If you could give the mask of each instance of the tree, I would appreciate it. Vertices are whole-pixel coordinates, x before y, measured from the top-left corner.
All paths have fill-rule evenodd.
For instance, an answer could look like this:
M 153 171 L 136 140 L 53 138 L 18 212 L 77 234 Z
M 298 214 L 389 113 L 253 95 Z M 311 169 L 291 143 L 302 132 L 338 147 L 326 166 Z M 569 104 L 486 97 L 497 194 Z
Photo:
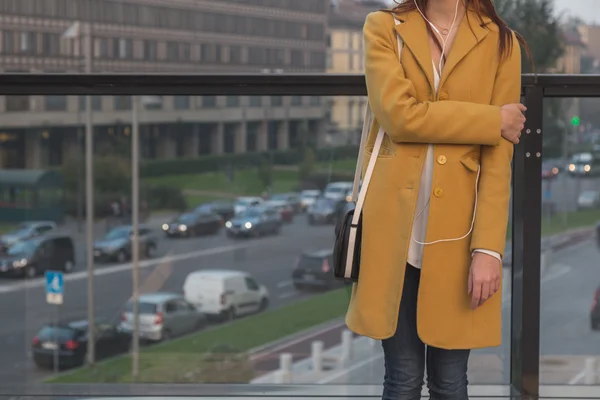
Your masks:
M 258 167 L 257 171 L 259 180 L 262 184 L 264 189 L 268 189 L 272 183 L 272 166 L 267 159 L 262 159 Z
M 304 151 L 304 156 L 302 161 L 299 167 L 299 176 L 301 181 L 308 179 L 313 172 L 316 164 L 316 156 L 314 151 L 310 148 L 306 148 Z
M 532 72 L 543 73 L 556 66 L 558 60 L 562 55 L 564 51 L 562 40 L 562 34 L 558 19 L 555 17 L 553 2 L 549 0 L 496 0 L 496 6 L 500 15 L 512 29 L 520 33 L 526 41 L 531 51 L 531 61 L 523 51 L 522 66 L 523 72 Z M 546 99 L 544 103 L 544 156 L 551 157 L 561 156 L 562 151 L 563 135 L 566 134 L 565 125 L 566 117 L 564 110 L 568 109 L 562 99 Z

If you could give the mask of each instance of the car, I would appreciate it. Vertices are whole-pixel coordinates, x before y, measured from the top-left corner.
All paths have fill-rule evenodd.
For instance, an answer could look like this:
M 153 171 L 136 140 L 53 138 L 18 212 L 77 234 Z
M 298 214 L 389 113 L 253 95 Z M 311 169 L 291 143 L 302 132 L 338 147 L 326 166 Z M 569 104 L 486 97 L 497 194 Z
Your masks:
M 590 317 L 591 329 L 595 331 L 600 331 L 600 286 L 595 290 L 591 308 Z
M 231 220 L 225 223 L 227 236 L 231 238 L 250 237 L 258 237 L 267 234 L 277 234 L 281 231 L 282 222 L 280 214 L 276 209 L 268 207 L 252 207 L 243 212 L 238 214 Z
M 560 171 L 559 164 L 556 162 L 550 161 L 546 161 L 542 163 L 542 179 L 551 179 L 557 177 Z
M 336 219 L 337 201 L 323 197 L 317 199 L 315 203 L 310 206 L 307 211 L 307 219 L 309 224 L 312 225 L 322 223 L 327 224 L 334 223 Z
M 20 223 L 15 229 L 0 236 L 0 251 L 3 252 L 18 241 L 24 240 L 43 235 L 57 229 L 56 223 L 49 221 L 30 221 Z
M 157 292 L 140 295 L 138 299 L 139 327 L 139 336 L 141 340 L 152 342 L 165 341 L 173 337 L 197 331 L 206 325 L 206 317 L 201 311 L 185 300 L 183 296 L 177 293 Z M 118 326 L 119 331 L 131 334 L 133 330 L 134 302 L 130 300 L 124 305 L 121 320 Z
M 100 240 L 94 243 L 94 259 L 100 262 L 116 261 L 120 263 L 123 263 L 131 259 L 132 251 L 131 247 L 132 243 L 133 227 L 130 225 L 123 225 L 112 229 Z M 139 246 L 140 254 L 150 258 L 155 256 L 157 248 L 157 241 L 153 234 L 151 229 L 141 224 L 138 229 L 139 235 Z
M 81 366 L 85 364 L 88 344 L 88 320 L 68 320 L 50 324 L 44 324 L 38 331 L 31 342 L 31 350 L 33 361 L 38 367 L 50 369 L 54 368 L 56 351 L 58 354 L 58 364 L 59 369 Z M 95 355 L 98 360 L 128 352 L 131 344 L 131 336 L 127 333 L 118 331 L 115 325 L 97 320 L 95 327 Z
M 348 197 L 348 193 L 352 191 L 353 182 L 334 182 L 328 184 L 325 189 L 323 195 L 326 198 L 338 201 L 344 200 Z
M 236 215 L 241 213 L 247 210 L 248 208 L 262 205 L 264 203 L 264 199 L 260 197 L 252 196 L 246 196 L 244 197 L 238 197 L 234 205 L 234 212 Z
M 230 320 L 243 315 L 263 311 L 269 307 L 269 293 L 266 287 L 260 284 L 248 273 L 241 271 L 222 269 L 214 269 L 212 270 L 201 270 L 193 272 L 187 275 L 183 288 L 185 298 L 188 302 L 201 309 L 209 318 L 223 320 Z
M 300 192 L 300 196 L 301 208 L 304 212 L 305 211 L 321 196 L 321 191 L 319 190 L 304 190 Z
M 223 224 L 221 217 L 213 213 L 195 212 L 190 212 L 181 214 L 173 219 L 171 222 L 163 224 L 162 229 L 167 237 L 187 237 L 212 234 L 217 234 L 221 228 Z
M 75 267 L 75 255 L 74 244 L 72 238 L 66 235 L 54 234 L 51 234 L 20 241 L 11 246 L 3 255 L 0 255 L 0 274 L 10 276 L 16 276 L 32 278 L 47 270 L 56 270 L 68 273 L 72 272 Z
M 590 209 L 594 209 L 600 207 L 600 192 L 592 190 L 587 190 L 580 193 L 577 202 L 577 206 L 579 210 Z
M 232 218 L 235 214 L 235 209 L 233 201 L 223 200 L 218 200 L 208 203 L 202 204 L 198 206 L 194 209 L 194 212 L 204 214 L 208 213 L 215 214 L 219 215 L 224 222 Z
M 291 207 L 294 213 L 299 213 L 301 210 L 301 199 L 297 193 L 283 193 L 279 194 L 274 194 L 268 197 L 267 202 L 269 204 L 277 206 L 282 206 L 286 205 Z
M 275 209 L 279 214 L 282 221 L 288 223 L 292 223 L 295 214 L 294 210 L 290 204 L 284 201 L 280 201 L 266 200 L 263 207 Z
M 329 289 L 337 287 L 343 286 L 343 281 L 335 279 L 331 268 L 333 261 L 333 250 L 325 249 L 321 250 L 305 252 L 300 255 L 297 260 L 291 276 L 294 287 L 298 290 L 313 288 Z

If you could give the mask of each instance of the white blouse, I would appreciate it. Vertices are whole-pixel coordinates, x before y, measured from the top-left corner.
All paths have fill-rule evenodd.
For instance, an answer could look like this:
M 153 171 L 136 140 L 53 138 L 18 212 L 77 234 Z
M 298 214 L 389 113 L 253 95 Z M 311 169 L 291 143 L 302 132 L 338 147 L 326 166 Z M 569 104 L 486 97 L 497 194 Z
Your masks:
M 415 213 L 415 218 L 413 222 L 411 240 L 409 247 L 407 261 L 409 264 L 417 268 L 421 268 L 424 245 L 426 241 L 426 232 L 428 219 L 434 164 L 434 155 L 433 144 L 429 144 L 427 150 L 424 166 L 422 172 Z M 440 79 L 439 73 L 435 65 L 432 60 L 433 65 L 435 90 L 438 91 Z M 501 261 L 501 256 L 496 252 L 488 250 L 478 249 L 474 251 L 485 253 L 493 256 Z

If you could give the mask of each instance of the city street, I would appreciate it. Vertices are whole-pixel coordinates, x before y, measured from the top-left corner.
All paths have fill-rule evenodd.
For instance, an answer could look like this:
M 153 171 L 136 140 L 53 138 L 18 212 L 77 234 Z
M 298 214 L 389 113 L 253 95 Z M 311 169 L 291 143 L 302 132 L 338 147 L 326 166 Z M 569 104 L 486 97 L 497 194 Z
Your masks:
M 564 173 L 560 173 L 555 179 L 547 179 L 542 182 L 542 191 L 550 193 L 550 197 L 543 197 L 543 201 L 550 201 L 555 203 L 559 210 L 575 211 L 577 208 L 577 201 L 580 193 L 586 190 L 593 190 L 600 191 L 600 178 L 574 178 L 569 176 Z
M 563 384 L 570 383 L 580 383 L 582 363 L 581 356 L 600 356 L 600 332 L 590 331 L 589 312 L 594 292 L 600 283 L 600 253 L 593 242 L 588 241 L 565 250 L 554 256 L 551 266 L 542 278 L 541 314 L 541 353 L 544 359 L 550 359 L 555 363 L 561 359 L 575 359 L 576 368 L 568 367 L 566 373 L 546 377 L 546 383 Z M 499 348 L 473 351 L 473 355 L 479 365 L 471 365 L 471 383 L 483 384 L 508 382 L 507 365 L 510 348 L 510 297 L 508 287 L 504 297 L 504 333 L 503 346 Z M 381 384 L 384 375 L 382 353 L 378 351 L 373 357 L 359 361 L 350 367 L 322 380 L 320 383 L 337 384 Z M 483 381 L 479 378 L 483 369 L 485 377 L 493 376 L 493 381 Z M 502 362 L 498 363 L 499 358 L 505 361 L 502 372 Z M 485 355 L 495 355 L 500 357 L 485 357 Z M 495 373 L 488 374 L 495 369 Z M 510 278 L 506 276 L 505 282 Z
M 308 226 L 302 214 L 290 225 L 284 225 L 281 235 L 248 240 L 231 240 L 226 238 L 223 231 L 219 235 L 187 239 L 161 239 L 159 252 L 166 256 L 166 261 L 141 269 L 141 292 L 166 291 L 181 292 L 187 273 L 203 268 L 228 268 L 248 271 L 271 292 L 271 308 L 282 306 L 306 297 L 311 294 L 297 292 L 290 283 L 290 276 L 296 258 L 303 250 L 332 248 L 334 238 L 332 226 Z M 0 350 L 3 362 L 0 368 L 0 382 L 21 382 L 40 378 L 48 374 L 32 365 L 28 355 L 31 340 L 42 323 L 53 321 L 55 308 L 46 304 L 43 277 L 32 281 L 9 279 L 0 281 L 0 312 L 4 320 L 0 327 Z M 119 317 L 119 309 L 130 298 L 132 291 L 131 266 L 98 265 L 95 283 L 96 316 L 112 320 Z M 66 277 L 65 290 L 65 302 L 60 311 L 61 319 L 87 318 L 87 278 L 80 262 L 78 270 Z

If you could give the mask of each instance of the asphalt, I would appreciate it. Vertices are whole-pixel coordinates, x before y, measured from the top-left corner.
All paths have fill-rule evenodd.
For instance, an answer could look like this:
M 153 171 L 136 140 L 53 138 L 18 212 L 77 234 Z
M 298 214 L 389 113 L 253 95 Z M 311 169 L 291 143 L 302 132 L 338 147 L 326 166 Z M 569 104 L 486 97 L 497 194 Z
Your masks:
M 186 275 L 198 269 L 209 268 L 231 268 L 250 272 L 257 280 L 268 288 L 271 297 L 270 308 L 279 307 L 312 296 L 311 292 L 298 292 L 293 288 L 290 279 L 295 260 L 303 251 L 332 247 L 334 239 L 332 226 L 307 226 L 304 216 L 298 216 L 293 224 L 285 225 L 280 235 L 246 240 L 233 240 L 226 238 L 223 232 L 216 236 L 186 239 L 160 239 L 159 252 L 165 261 L 155 265 L 141 264 L 146 267 L 141 269 L 141 292 L 166 291 L 181 292 Z M 56 314 L 56 307 L 46 304 L 43 277 L 32 281 L 25 281 L 17 279 L 5 279 L 0 282 L 0 313 L 2 320 L 0 327 L 0 352 L 3 361 L 0 365 L 0 382 L 25 382 L 45 377 L 49 372 L 36 369 L 30 361 L 29 349 L 32 338 L 43 323 L 52 322 Z M 131 266 L 127 265 L 117 266 L 113 265 L 97 265 L 95 277 L 95 316 L 110 319 L 118 318 L 121 306 L 132 296 Z M 87 318 L 88 280 L 80 262 L 79 268 L 66 278 L 64 302 L 59 311 L 60 317 L 66 319 Z
M 554 375 L 548 374 L 546 383 L 559 384 L 566 384 L 575 379 L 583 365 L 582 356 L 591 356 L 600 357 L 600 332 L 590 330 L 589 314 L 594 292 L 600 283 L 600 253 L 593 241 L 586 241 L 572 247 L 565 249 L 554 255 L 550 266 L 542 278 L 541 309 L 540 325 L 541 335 L 540 346 L 542 358 L 542 370 L 547 359 L 548 363 L 567 362 L 575 358 L 579 367 Z M 335 379 L 326 381 L 331 384 L 381 384 L 384 374 L 382 357 L 377 356 L 372 359 L 359 360 L 344 373 L 337 373 Z M 509 381 L 508 370 L 508 361 L 510 357 L 510 287 L 506 287 L 504 298 L 503 321 L 503 343 L 502 347 L 474 351 L 472 355 L 495 355 L 503 362 L 502 373 L 494 375 L 495 382 L 472 381 L 473 384 L 505 383 Z M 476 375 L 478 371 L 471 371 Z

